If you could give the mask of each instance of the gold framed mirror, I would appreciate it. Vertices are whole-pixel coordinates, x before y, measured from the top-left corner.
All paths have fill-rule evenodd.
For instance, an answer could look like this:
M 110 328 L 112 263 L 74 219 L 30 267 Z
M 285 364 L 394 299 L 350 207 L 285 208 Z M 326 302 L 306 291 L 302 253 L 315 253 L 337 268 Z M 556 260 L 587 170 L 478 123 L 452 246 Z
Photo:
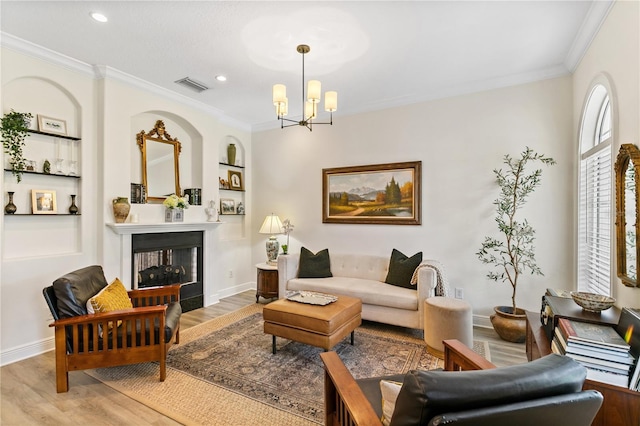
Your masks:
M 181 195 L 179 176 L 179 157 L 181 150 L 181 144 L 177 138 L 172 138 L 166 131 L 163 120 L 157 120 L 153 129 L 147 133 L 143 130 L 135 136 L 142 155 L 142 182 L 146 191 L 148 202 L 162 202 L 171 194 Z
M 616 187 L 616 244 L 617 274 L 625 286 L 632 287 L 640 287 L 638 275 L 640 252 L 637 240 L 640 223 L 638 219 L 639 207 L 639 191 L 640 187 L 638 180 L 640 169 L 640 151 L 634 144 L 622 144 L 615 163 Z

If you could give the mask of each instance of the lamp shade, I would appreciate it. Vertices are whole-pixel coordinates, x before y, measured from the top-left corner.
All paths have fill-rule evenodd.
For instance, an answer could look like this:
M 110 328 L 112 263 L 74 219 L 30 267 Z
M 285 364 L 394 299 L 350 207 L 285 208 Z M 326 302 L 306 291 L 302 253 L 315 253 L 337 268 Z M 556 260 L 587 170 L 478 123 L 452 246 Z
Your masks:
M 337 92 L 335 91 L 329 91 L 325 93 L 325 111 L 329 112 L 333 112 L 337 110 Z
M 273 85 L 273 101 L 274 105 L 277 105 L 281 103 L 285 102 L 286 96 L 286 86 L 283 84 L 277 84 Z
M 281 221 L 277 215 L 271 214 L 266 217 L 258 233 L 272 235 L 277 234 L 281 234 L 283 225 Z
M 310 80 L 308 83 L 307 97 L 307 101 L 314 103 L 319 103 L 321 96 L 321 82 L 317 80 Z

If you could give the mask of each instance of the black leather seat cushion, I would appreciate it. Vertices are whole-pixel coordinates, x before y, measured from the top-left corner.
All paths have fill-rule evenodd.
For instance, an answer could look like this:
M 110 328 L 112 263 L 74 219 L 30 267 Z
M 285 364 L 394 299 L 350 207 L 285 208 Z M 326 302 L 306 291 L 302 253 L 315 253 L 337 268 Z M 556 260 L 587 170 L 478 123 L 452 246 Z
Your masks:
M 108 285 L 107 284 L 102 267 L 98 265 L 92 265 L 67 274 L 55 280 L 53 284 L 54 291 L 57 301 L 57 310 L 60 319 L 87 314 L 86 304 L 88 300 Z
M 392 418 L 391 425 L 426 425 L 435 416 L 446 413 L 513 403 L 557 395 L 580 392 L 586 376 L 586 369 L 571 358 L 555 354 L 551 354 L 532 362 L 513 366 L 487 370 L 453 372 L 439 371 L 411 371 L 405 375 Z

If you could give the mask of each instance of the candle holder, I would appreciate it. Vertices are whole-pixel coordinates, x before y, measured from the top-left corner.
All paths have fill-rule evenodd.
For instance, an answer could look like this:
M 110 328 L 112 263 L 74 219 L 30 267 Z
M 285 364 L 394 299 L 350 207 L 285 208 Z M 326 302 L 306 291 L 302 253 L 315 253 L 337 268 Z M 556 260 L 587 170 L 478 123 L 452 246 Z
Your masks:
M 69 162 L 69 175 L 73 176 L 77 175 L 77 161 L 71 160 Z
M 64 174 L 63 171 L 63 167 L 64 159 L 58 158 L 55 160 L 56 170 L 56 174 L 60 174 L 60 175 Z

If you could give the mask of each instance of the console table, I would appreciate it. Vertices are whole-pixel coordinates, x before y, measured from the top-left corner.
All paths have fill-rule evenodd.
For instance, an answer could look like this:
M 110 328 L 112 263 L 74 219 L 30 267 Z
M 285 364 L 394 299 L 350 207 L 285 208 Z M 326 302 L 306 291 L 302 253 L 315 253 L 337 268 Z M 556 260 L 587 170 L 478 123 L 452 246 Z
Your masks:
M 640 392 L 632 391 L 626 388 L 591 380 L 586 380 L 582 389 L 591 389 L 599 391 L 604 397 L 603 405 L 593 421 L 592 426 L 633 426 L 640 425 Z M 547 337 L 540 321 L 540 314 L 536 312 L 526 311 L 527 320 L 526 351 L 528 360 L 531 361 L 551 353 L 550 343 Z

